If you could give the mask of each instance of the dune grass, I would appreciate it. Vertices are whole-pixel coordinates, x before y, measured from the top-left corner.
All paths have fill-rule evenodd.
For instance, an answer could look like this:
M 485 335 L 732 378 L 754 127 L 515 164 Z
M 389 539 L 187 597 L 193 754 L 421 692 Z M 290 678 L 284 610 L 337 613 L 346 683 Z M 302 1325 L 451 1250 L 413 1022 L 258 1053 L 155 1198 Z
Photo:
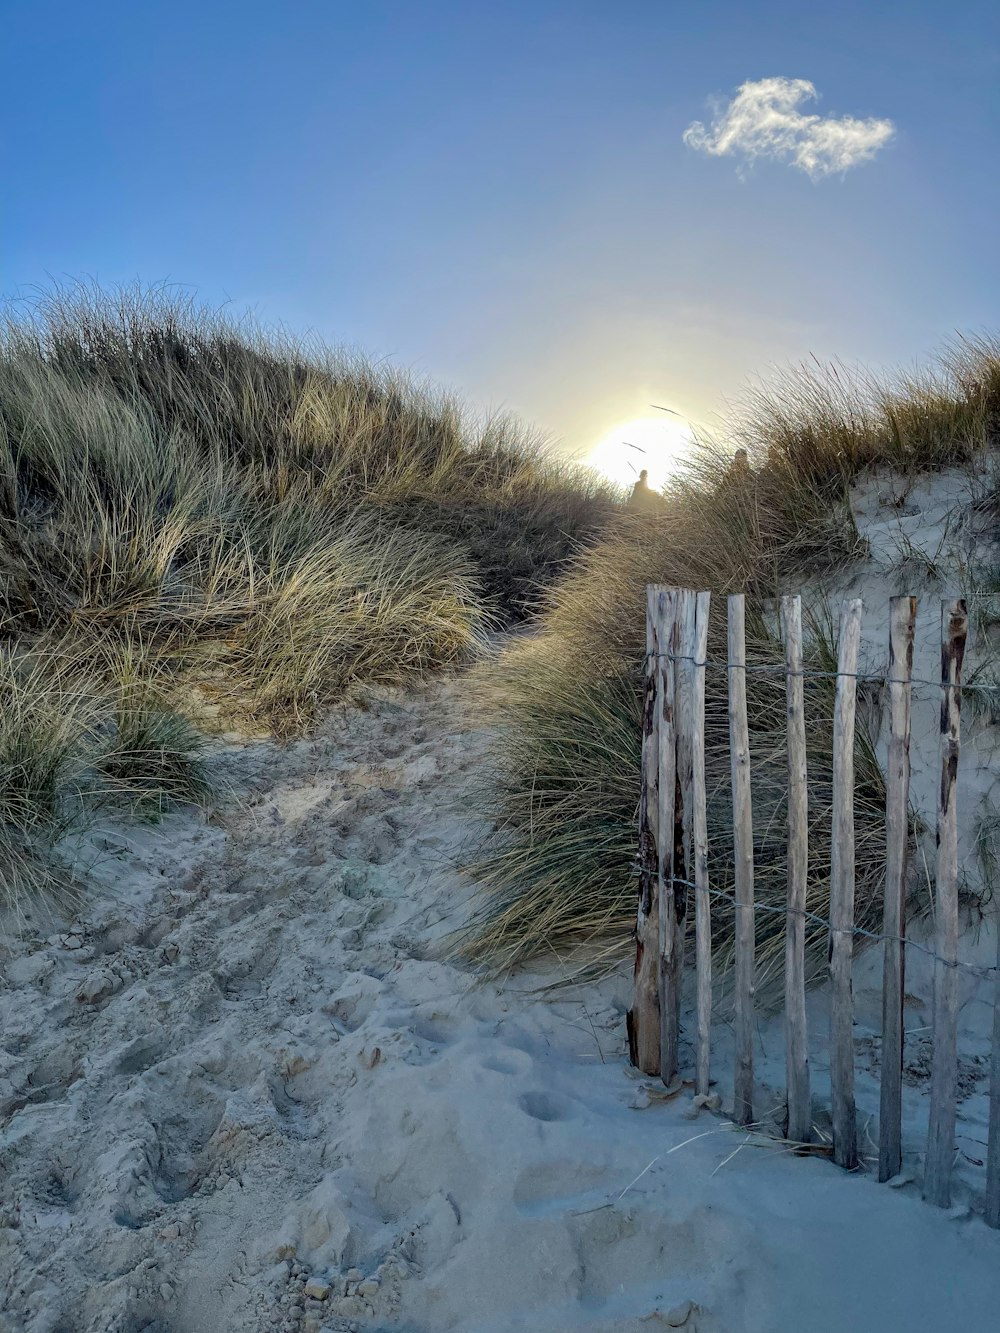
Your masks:
M 441 535 L 469 555 L 494 609 L 507 620 L 525 616 L 540 584 L 549 582 L 581 543 L 593 538 L 619 506 L 619 495 L 588 471 L 554 459 L 534 433 L 509 417 L 472 418 L 453 397 L 386 365 L 222 316 L 163 290 L 104 293 L 86 287 L 50 292 L 9 322 L 2 352 L 16 379 L 42 377 L 41 391 L 26 390 L 33 403 L 42 398 L 56 443 L 41 448 L 43 465 L 76 467 L 57 442 L 66 425 L 99 418 L 90 429 L 107 438 L 102 416 L 120 417 L 139 465 L 165 450 L 175 465 L 162 485 L 191 499 L 192 486 L 236 490 L 244 509 L 283 511 L 307 501 L 326 515 L 350 518 L 360 508 L 422 532 Z M 220 512 L 220 499 L 213 494 L 201 511 Z M 112 478 L 122 449 L 119 444 L 109 467 Z
M 814 589 L 813 619 L 806 647 L 811 664 L 825 671 L 836 663 L 833 631 L 825 619 L 822 587 L 865 553 L 850 513 L 849 488 L 867 470 L 878 467 L 908 475 L 977 462 L 1000 443 L 1000 345 L 986 338 L 955 343 L 931 372 L 888 379 L 814 366 L 789 374 L 773 388 L 752 390 L 727 442 L 704 442 L 689 466 L 668 485 L 662 514 L 647 518 L 622 517 L 547 595 L 539 635 L 510 649 L 488 683 L 498 727 L 496 834 L 476 868 L 487 890 L 482 916 L 463 945 L 470 954 L 502 969 L 537 953 L 566 955 L 582 943 L 624 948 L 635 913 L 634 855 L 638 796 L 645 585 L 652 582 L 713 591 L 709 658 L 725 660 L 725 593 L 747 593 L 750 661 L 782 663 L 772 600 L 782 592 Z M 764 904 L 784 902 L 786 789 L 784 686 L 782 678 L 750 673 L 748 684 L 753 772 L 756 894 Z M 856 752 L 857 916 L 861 926 L 876 927 L 882 916 L 884 785 L 862 709 Z M 832 693 L 829 682 L 810 681 L 806 693 L 811 808 L 809 907 L 826 915 L 830 832 Z M 724 671 L 708 671 L 706 685 L 706 734 L 712 879 L 717 888 L 732 889 L 732 822 Z M 781 972 L 781 917 L 762 912 L 757 917 L 762 986 Z M 732 910 L 721 900 L 715 908 L 715 941 L 723 968 L 732 945 Z M 752 473 L 741 480 L 730 465 L 734 445 L 747 449 Z M 812 968 L 822 966 L 823 933 L 809 931 Z
M 88 693 L 67 693 L 40 662 L 20 664 L 7 653 L 0 653 L 0 875 L 5 886 L 0 905 L 14 908 L 23 890 L 47 887 L 53 880 L 53 866 L 46 850 L 66 832 L 81 797 L 87 765 L 85 738 L 97 723 L 97 712 Z
M 59 848 L 67 837 L 84 829 L 98 816 L 110 810 L 154 820 L 176 805 L 209 802 L 210 786 L 201 757 L 203 738 L 147 681 L 132 680 L 110 668 L 86 675 L 70 646 L 54 641 L 20 649 L 0 648 L 0 931 L 20 923 L 29 902 L 41 892 L 69 904 L 81 889 L 81 878 Z
M 216 720 L 289 734 L 310 725 L 331 702 L 369 684 L 404 683 L 471 657 L 489 627 L 527 616 L 540 587 L 595 537 L 620 506 L 616 491 L 550 459 L 532 434 L 506 418 L 475 422 L 453 399 L 384 366 L 198 308 L 164 290 L 116 292 L 74 287 L 7 310 L 0 332 L 0 646 L 9 670 L 4 689 L 17 698 L 1 724 L 14 768 L 0 816 L 1 885 L 34 885 L 28 870 L 60 836 L 79 768 L 91 788 L 147 814 L 206 795 L 193 721 Z M 47 700 L 77 700 L 64 712 Z
M 179 429 L 164 430 L 138 405 L 124 402 L 104 386 L 68 380 L 41 360 L 0 368 L 0 472 L 6 482 L 0 508 L 0 579 L 8 628 L 22 644 L 38 633 L 61 634 L 66 650 L 83 662 L 124 644 L 159 668 L 168 663 L 188 680 L 211 683 L 221 698 L 283 730 L 299 724 L 355 681 L 403 679 L 419 669 L 450 663 L 471 647 L 484 612 L 470 560 L 439 538 L 385 523 L 356 505 L 330 506 L 302 487 L 275 499 L 264 476 L 238 471 L 220 448 L 204 449 Z
M 164 698 L 148 680 L 120 678 L 104 727 L 93 739 L 91 804 L 124 803 L 139 818 L 156 819 L 178 805 L 210 805 L 214 792 L 204 764 L 205 737 Z

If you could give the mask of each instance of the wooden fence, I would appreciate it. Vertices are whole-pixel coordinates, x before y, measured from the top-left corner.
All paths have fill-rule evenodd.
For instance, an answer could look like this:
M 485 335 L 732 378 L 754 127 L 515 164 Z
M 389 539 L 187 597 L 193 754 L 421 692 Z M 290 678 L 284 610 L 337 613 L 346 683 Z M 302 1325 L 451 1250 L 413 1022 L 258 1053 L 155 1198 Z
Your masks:
M 639 894 L 633 1004 L 628 1023 L 631 1059 L 644 1073 L 676 1081 L 689 900 L 694 893 L 695 1018 L 695 1098 L 708 1099 L 711 1073 L 712 993 L 711 896 L 705 767 L 705 684 L 710 594 L 651 585 L 647 590 L 647 630 L 639 841 Z M 960 751 L 961 676 L 967 629 L 966 603 L 956 600 L 942 603 L 940 776 L 937 833 L 932 1074 L 923 1191 L 925 1199 L 944 1208 L 950 1205 L 957 1102 L 958 952 L 958 863 L 956 783 Z M 854 1072 L 852 970 L 855 936 L 854 750 L 862 603 L 849 599 L 841 614 L 834 705 L 832 846 L 830 863 L 829 946 L 832 1148 L 835 1162 L 850 1170 L 858 1165 Z M 889 743 L 887 769 L 883 999 L 878 1176 L 884 1182 L 901 1172 L 904 968 L 906 945 L 906 866 L 909 841 L 909 760 L 915 597 L 892 598 L 888 628 Z M 808 799 L 801 601 L 790 595 L 780 603 L 787 705 L 788 802 L 784 1004 L 788 1140 L 806 1146 L 813 1136 L 805 1005 L 805 911 L 808 868 Z M 755 954 L 754 859 L 744 597 L 728 597 L 728 707 L 732 789 L 735 923 L 733 1120 L 744 1126 L 754 1121 Z M 1000 953 L 995 984 L 985 1219 L 1000 1228 Z

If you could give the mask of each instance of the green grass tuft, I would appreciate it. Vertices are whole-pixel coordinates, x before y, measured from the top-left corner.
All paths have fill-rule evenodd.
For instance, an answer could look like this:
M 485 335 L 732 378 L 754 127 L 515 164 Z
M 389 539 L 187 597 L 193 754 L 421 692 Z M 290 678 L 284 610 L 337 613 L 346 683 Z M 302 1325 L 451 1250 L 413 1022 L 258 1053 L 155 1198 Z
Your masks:
M 203 760 L 205 738 L 187 720 L 150 696 L 143 687 L 123 691 L 116 701 L 113 729 L 106 741 L 98 746 L 94 759 L 95 791 L 104 801 L 123 801 L 141 818 L 157 819 L 173 807 L 185 805 L 208 805 L 213 791 Z

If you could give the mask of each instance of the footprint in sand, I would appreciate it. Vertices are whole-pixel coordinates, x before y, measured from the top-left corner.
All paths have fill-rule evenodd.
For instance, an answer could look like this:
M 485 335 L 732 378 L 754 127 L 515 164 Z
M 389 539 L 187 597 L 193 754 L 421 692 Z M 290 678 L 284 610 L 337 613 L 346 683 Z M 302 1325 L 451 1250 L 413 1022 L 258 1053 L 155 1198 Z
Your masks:
M 532 1091 L 524 1094 L 517 1100 L 522 1111 L 531 1118 L 544 1123 L 556 1122 L 569 1119 L 574 1115 L 575 1105 L 572 1100 L 560 1094 L 547 1091 Z
M 526 1053 L 512 1048 L 503 1051 L 486 1055 L 481 1062 L 481 1067 L 485 1070 L 507 1076 L 518 1076 L 530 1073 L 534 1065 L 532 1058 Z

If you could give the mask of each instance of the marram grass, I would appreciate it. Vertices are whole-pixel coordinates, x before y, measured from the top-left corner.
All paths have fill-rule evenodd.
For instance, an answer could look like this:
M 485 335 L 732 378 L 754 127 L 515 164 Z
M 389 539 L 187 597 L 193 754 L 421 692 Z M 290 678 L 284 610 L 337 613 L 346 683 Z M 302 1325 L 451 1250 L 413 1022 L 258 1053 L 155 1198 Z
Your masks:
M 636 903 L 635 855 L 639 780 L 645 586 L 657 583 L 713 592 L 709 658 L 725 661 L 725 595 L 743 591 L 748 597 L 748 661 L 781 665 L 784 656 L 775 631 L 774 600 L 780 593 L 814 589 L 816 606 L 806 645 L 809 663 L 824 671 L 835 668 L 835 643 L 822 611 L 822 586 L 865 554 L 851 515 L 848 488 L 870 468 L 888 468 L 907 476 L 958 465 L 979 466 L 1000 443 L 1000 346 L 988 338 L 956 342 L 933 371 L 886 380 L 838 369 L 809 368 L 750 395 L 731 438 L 748 452 L 752 475 L 741 480 L 731 467 L 731 447 L 707 442 L 667 489 L 662 513 L 648 518 L 621 517 L 600 543 L 587 550 L 546 597 L 538 634 L 509 648 L 488 683 L 498 735 L 496 832 L 474 868 L 485 887 L 482 912 L 461 943 L 466 953 L 495 967 L 506 968 L 535 955 L 568 957 L 577 951 L 627 947 Z M 786 815 L 785 686 L 781 671 L 748 674 L 756 895 L 762 906 L 782 907 L 786 892 Z M 808 910 L 828 915 L 831 813 L 833 681 L 810 680 L 806 688 L 810 812 Z M 875 931 L 881 923 L 884 868 L 884 782 L 867 728 L 862 696 L 856 746 L 857 921 Z M 709 670 L 705 681 L 710 875 L 713 887 L 732 892 L 732 823 L 725 671 Z M 781 977 L 782 915 L 761 910 L 756 917 L 762 988 Z M 713 905 L 713 939 L 721 974 L 733 947 L 733 908 L 722 898 Z M 809 923 L 806 935 L 813 972 L 824 964 L 826 931 Z
M 156 818 L 178 804 L 205 803 L 210 799 L 210 786 L 202 759 L 203 739 L 147 681 L 141 683 L 128 673 L 131 665 L 107 658 L 100 671 L 82 671 L 71 646 L 54 640 L 17 653 L 0 649 L 0 933 L 21 920 L 30 901 L 41 891 L 55 899 L 75 900 L 82 885 L 69 857 L 60 850 L 70 836 L 84 831 L 98 815 L 109 810 Z
M 84 287 L 55 291 L 27 306 L 10 306 L 0 327 L 0 653 L 5 707 L 0 722 L 0 757 L 7 760 L 0 802 L 0 904 L 53 878 L 62 831 L 96 800 L 114 799 L 145 815 L 207 796 L 198 742 L 190 723 L 210 717 L 287 734 L 309 726 L 331 702 L 374 683 L 405 683 L 470 659 L 488 627 L 528 615 L 540 589 L 598 534 L 620 506 L 619 494 L 587 473 L 552 460 L 531 432 L 509 419 L 474 420 L 455 400 L 382 365 L 205 311 L 163 290 L 108 293 Z

